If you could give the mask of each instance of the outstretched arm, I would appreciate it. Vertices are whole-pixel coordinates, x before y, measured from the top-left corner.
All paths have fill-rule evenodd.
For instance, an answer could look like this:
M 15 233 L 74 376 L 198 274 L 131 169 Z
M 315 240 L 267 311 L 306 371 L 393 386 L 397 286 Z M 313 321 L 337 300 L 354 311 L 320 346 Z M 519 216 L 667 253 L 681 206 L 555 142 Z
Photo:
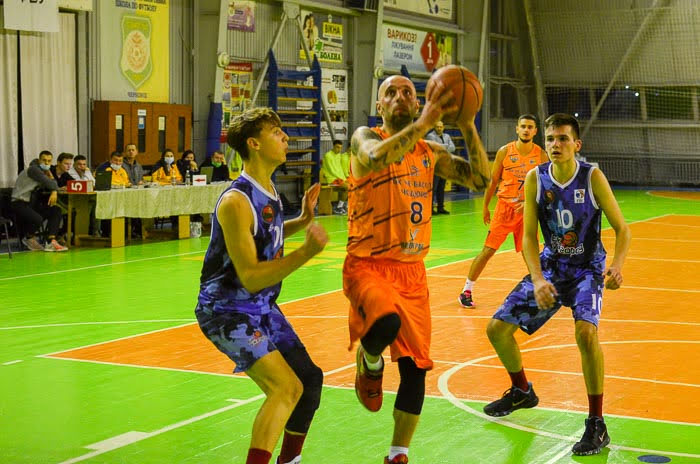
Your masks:
M 328 239 L 325 231 L 319 224 L 310 224 L 308 228 L 305 242 L 299 248 L 279 259 L 268 261 L 259 261 L 253 236 L 254 220 L 249 201 L 240 192 L 230 191 L 222 199 L 217 210 L 217 216 L 222 228 L 227 250 L 242 284 L 249 292 L 253 293 L 278 283 L 322 250 Z M 282 240 L 284 237 L 276 237 L 275 240 Z M 281 234 L 282 230 L 275 233 Z
M 606 177 L 599 169 L 595 169 L 591 175 L 591 180 L 593 191 L 596 201 L 603 211 L 611 226 L 615 232 L 615 250 L 613 259 L 606 272 L 608 278 L 605 283 L 605 287 L 612 290 L 619 288 L 623 281 L 621 270 L 631 242 L 631 232 L 629 227 L 626 223 Z

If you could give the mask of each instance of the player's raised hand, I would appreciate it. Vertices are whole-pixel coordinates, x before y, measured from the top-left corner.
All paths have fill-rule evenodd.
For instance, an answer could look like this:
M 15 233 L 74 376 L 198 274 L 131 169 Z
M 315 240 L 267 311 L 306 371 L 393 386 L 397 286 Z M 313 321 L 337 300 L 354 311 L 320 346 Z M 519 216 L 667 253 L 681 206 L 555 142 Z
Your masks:
M 320 192 L 320 183 L 315 183 L 306 190 L 304 196 L 302 200 L 302 207 L 301 218 L 307 223 L 312 221 L 314 217 L 314 210 L 316 206 Z
M 324 228 L 319 223 L 313 222 L 306 228 L 306 234 L 305 241 L 303 245 L 306 249 L 310 257 L 313 256 L 321 252 L 328 242 L 328 235 Z
M 611 290 L 619 289 L 623 282 L 623 278 L 620 269 L 615 266 L 610 266 L 607 270 L 605 274 L 607 277 L 605 281 L 605 288 Z
M 554 285 L 545 279 L 540 279 L 542 280 L 533 281 L 535 299 L 540 310 L 546 310 L 551 308 L 554 304 L 558 293 Z
M 459 108 L 455 100 L 452 92 L 440 81 L 435 81 L 435 85 L 432 85 L 428 90 L 424 107 L 418 121 L 423 123 L 428 127 L 432 129 L 438 121 L 442 118 L 443 114 L 457 111 Z

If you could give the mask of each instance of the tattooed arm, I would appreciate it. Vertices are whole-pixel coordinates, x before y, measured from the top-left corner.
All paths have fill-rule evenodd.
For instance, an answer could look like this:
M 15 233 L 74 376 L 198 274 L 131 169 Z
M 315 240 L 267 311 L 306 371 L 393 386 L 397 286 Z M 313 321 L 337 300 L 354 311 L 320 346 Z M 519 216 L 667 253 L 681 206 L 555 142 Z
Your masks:
M 365 126 L 358 128 L 353 135 L 350 150 L 352 170 L 355 177 L 362 177 L 372 171 L 379 171 L 402 158 L 430 128 L 421 128 L 417 124 L 413 123 L 392 136 L 384 140 L 377 134 Z
M 458 156 L 452 155 L 439 144 L 428 142 L 436 155 L 436 164 L 435 171 L 436 175 L 465 186 L 473 190 L 482 191 L 489 185 L 491 176 L 489 170 L 488 158 L 473 121 L 463 123 L 459 122 L 460 128 L 469 152 L 469 162 Z

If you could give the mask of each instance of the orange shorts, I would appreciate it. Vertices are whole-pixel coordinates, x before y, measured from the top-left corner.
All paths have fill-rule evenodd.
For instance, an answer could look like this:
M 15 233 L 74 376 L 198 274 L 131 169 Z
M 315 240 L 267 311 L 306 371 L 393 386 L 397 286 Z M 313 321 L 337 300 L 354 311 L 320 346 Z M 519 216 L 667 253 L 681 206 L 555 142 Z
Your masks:
M 502 244 L 511 232 L 514 237 L 515 249 L 518 254 L 522 249 L 523 227 L 523 213 L 516 213 L 514 208 L 506 202 L 498 199 L 491 221 L 488 234 L 485 243 L 486 246 L 495 250 L 499 249 Z
M 433 368 L 433 363 L 429 356 L 431 336 L 431 323 L 428 288 L 424 262 L 406 263 L 379 259 L 363 258 L 347 255 L 343 270 L 343 290 L 350 302 L 349 319 L 350 342 L 349 351 L 353 348 L 354 344 L 366 334 L 377 319 L 396 312 L 401 320 L 401 327 L 395 341 L 390 345 L 391 357 L 394 362 L 403 357 L 411 357 L 419 368 L 428 370 Z

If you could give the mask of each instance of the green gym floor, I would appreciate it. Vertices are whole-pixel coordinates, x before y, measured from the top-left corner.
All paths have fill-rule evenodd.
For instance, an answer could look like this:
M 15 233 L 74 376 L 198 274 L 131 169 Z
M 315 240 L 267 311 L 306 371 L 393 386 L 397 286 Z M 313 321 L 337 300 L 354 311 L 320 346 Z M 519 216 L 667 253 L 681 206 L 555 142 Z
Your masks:
M 484 336 L 490 316 L 527 270 L 509 238 L 474 287 L 475 309 L 466 310 L 456 303 L 471 260 L 480 251 L 487 231 L 481 220 L 482 197 L 447 203 L 452 215 L 433 217 L 433 244 L 426 260 L 431 296 L 434 370 L 427 377 L 428 396 L 409 454 L 411 464 L 610 463 L 658 462 L 700 463 L 700 241 L 700 196 L 695 192 L 649 192 L 641 190 L 616 190 L 617 198 L 633 232 L 633 243 L 623 271 L 624 288 L 607 294 L 599 332 L 606 360 L 605 413 L 612 444 L 596 457 L 571 457 L 570 448 L 583 431 L 587 405 L 570 312 L 566 308 L 533 336 L 518 335 L 527 374 L 540 397 L 540 407 L 495 420 L 482 414 L 481 408 L 508 388 L 509 380 Z M 208 239 L 203 238 L 138 244 L 116 249 L 73 249 L 66 253 L 26 252 L 0 256 L 0 463 L 245 463 L 252 422 L 263 398 L 250 378 L 230 374 L 234 365 L 201 335 L 193 317 L 200 270 Z M 280 304 L 325 375 L 323 397 L 304 447 L 303 463 L 380 464 L 390 447 L 393 403 L 398 379 L 395 365 L 387 366 L 384 407 L 374 414 L 361 408 L 353 392 L 354 354 L 347 349 L 347 302 L 342 294 L 341 272 L 347 233 L 346 217 L 330 216 L 318 218 L 332 237 L 325 251 L 284 281 Z M 612 252 L 614 235 L 609 228 L 603 234 L 607 250 Z M 287 252 L 302 243 L 302 233 L 287 240 Z

